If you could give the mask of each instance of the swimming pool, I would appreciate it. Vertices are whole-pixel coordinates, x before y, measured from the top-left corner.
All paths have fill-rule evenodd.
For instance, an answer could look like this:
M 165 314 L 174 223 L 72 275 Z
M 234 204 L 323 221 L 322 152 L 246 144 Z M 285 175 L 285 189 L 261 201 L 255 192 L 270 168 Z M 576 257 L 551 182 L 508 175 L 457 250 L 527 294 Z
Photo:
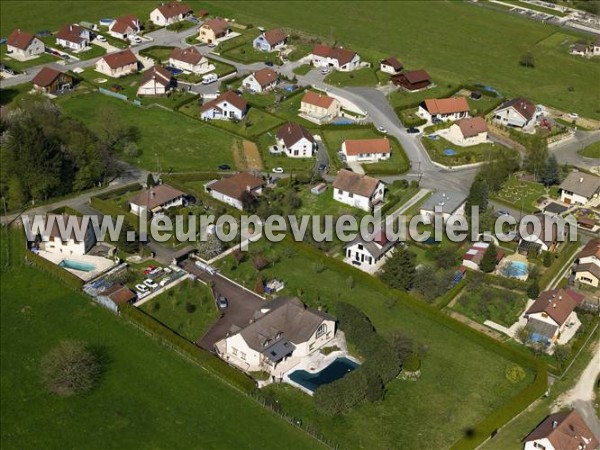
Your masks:
M 523 262 L 516 261 L 512 261 L 505 266 L 502 270 L 503 275 L 510 277 L 520 277 L 528 275 L 528 264 Z
M 59 266 L 68 269 L 76 270 L 86 272 L 90 272 L 96 269 L 96 265 L 89 263 L 81 262 L 65 259 L 59 263 Z
M 445 148 L 442 153 L 447 156 L 452 156 L 456 155 L 456 151 L 450 148 Z
M 344 357 L 340 357 L 335 359 L 333 362 L 320 371 L 315 373 L 310 373 L 304 370 L 296 370 L 289 375 L 290 379 L 307 389 L 313 392 L 321 385 L 328 384 L 343 377 L 354 370 L 360 365 Z

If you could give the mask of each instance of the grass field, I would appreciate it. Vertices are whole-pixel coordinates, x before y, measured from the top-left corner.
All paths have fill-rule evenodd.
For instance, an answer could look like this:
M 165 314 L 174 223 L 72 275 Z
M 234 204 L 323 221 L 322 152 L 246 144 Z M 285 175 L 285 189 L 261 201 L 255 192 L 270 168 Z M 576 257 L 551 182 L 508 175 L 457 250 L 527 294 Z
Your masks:
M 511 177 L 504 185 L 502 189 L 496 194 L 492 196 L 492 200 L 497 200 L 517 210 L 523 210 L 524 213 L 531 213 L 536 212 L 535 203 L 540 197 L 546 193 L 546 190 L 542 184 L 525 181 L 521 181 L 514 177 Z
M 424 136 L 421 141 L 432 160 L 445 165 L 451 166 L 469 164 L 486 161 L 493 159 L 496 151 L 502 147 L 493 143 L 484 143 L 466 147 L 455 145 L 443 138 L 439 136 L 434 140 Z M 447 149 L 451 149 L 455 151 L 454 155 L 449 156 L 442 153 Z
M 579 152 L 582 156 L 593 158 L 600 158 L 600 141 L 592 144 L 586 147 Z
M 61 60 L 55 56 L 51 55 L 47 53 L 43 53 L 36 58 L 26 61 L 20 61 L 11 58 L 6 55 L 7 46 L 4 44 L 0 46 L 0 61 L 8 67 L 15 71 L 21 72 L 27 69 L 27 68 L 36 66 L 42 64 L 53 63 Z
M 171 112 L 156 108 L 143 109 L 100 94 L 92 94 L 75 98 L 59 99 L 58 103 L 66 113 L 86 122 L 93 128 L 100 127 L 99 119 L 106 113 L 114 114 L 122 123 L 135 126 L 140 130 L 141 138 L 138 144 L 141 154 L 137 157 L 124 157 L 129 161 L 146 169 L 156 170 L 158 156 L 163 171 L 182 172 L 204 170 L 214 170 L 220 164 L 234 165 L 232 148 L 236 139 L 214 127 L 206 125 L 199 121 L 175 112 Z
M 505 372 L 513 363 L 449 329 L 438 324 L 400 301 L 393 306 L 386 306 L 386 293 L 357 282 L 352 289 L 348 288 L 347 279 L 350 273 L 326 263 L 323 271 L 321 259 L 285 243 L 270 247 L 264 241 L 252 245 L 251 251 L 262 251 L 272 263 L 262 272 L 265 279 L 276 278 L 285 281 L 286 287 L 280 295 L 298 295 L 312 307 L 320 306 L 334 315 L 336 301 L 349 302 L 364 310 L 380 333 L 386 335 L 396 331 L 412 338 L 426 349 L 423 356 L 422 377 L 418 382 L 393 381 L 386 388 L 386 396 L 383 402 L 361 405 L 352 412 L 336 418 L 328 418 L 317 413 L 309 397 L 294 389 L 283 385 L 271 388 L 284 408 L 313 423 L 343 447 L 354 448 L 397 448 L 401 444 L 401 448 L 447 448 L 460 437 L 465 429 L 485 416 L 514 395 L 532 379 L 530 374 L 520 383 L 512 384 L 505 379 Z M 252 282 L 256 280 L 255 270 L 250 262 L 244 262 L 236 268 L 232 258 L 227 257 L 219 263 L 222 271 L 239 281 Z
M 490 320 L 504 326 L 509 327 L 515 323 L 523 312 L 526 305 L 526 299 L 524 295 L 502 288 L 496 288 L 483 285 L 474 286 L 470 284 L 462 294 L 453 308 L 480 323 Z
M 363 68 L 358 70 L 350 72 L 344 72 L 334 71 L 326 77 L 325 82 L 335 86 L 371 86 L 373 87 L 377 85 L 379 81 L 374 68 Z
M 23 263 L 22 236 L 18 232 L 11 248 L 12 267 L 5 269 L 6 242 L 4 228 L 2 234 L 2 283 L 0 287 L 2 298 L 11 298 L 1 304 L 1 388 L 2 448 L 133 448 L 141 446 L 152 448 L 256 448 L 256 442 L 261 442 L 261 448 L 289 449 L 318 447 L 314 441 L 198 367 L 186 361 L 80 294 L 69 290 L 53 278 Z M 108 360 L 107 368 L 97 388 L 85 395 L 61 398 L 48 394 L 40 385 L 38 368 L 42 357 L 62 339 L 81 340 L 105 352 Z M 277 439 L 263 439 L 268 435 L 276 435 Z

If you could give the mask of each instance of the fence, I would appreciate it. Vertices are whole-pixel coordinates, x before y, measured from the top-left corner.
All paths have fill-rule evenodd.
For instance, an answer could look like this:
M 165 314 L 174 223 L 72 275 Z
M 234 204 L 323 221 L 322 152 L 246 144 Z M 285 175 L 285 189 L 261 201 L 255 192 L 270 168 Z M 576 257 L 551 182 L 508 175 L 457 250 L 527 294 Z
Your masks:
M 124 101 L 128 101 L 128 97 L 122 94 L 117 93 L 104 88 L 98 88 L 98 92 L 104 95 L 105 95 L 119 99 Z

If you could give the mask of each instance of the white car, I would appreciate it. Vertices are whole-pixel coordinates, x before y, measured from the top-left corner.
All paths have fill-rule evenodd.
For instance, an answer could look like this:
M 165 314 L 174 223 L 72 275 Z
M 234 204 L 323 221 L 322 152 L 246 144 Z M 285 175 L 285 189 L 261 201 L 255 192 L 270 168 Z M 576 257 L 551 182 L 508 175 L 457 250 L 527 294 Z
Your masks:
M 144 279 L 144 284 L 148 287 L 152 289 L 154 289 L 158 288 L 158 284 L 154 282 L 154 281 L 150 279 L 146 279 L 145 281 Z
M 148 291 L 148 287 L 146 285 L 142 284 L 137 284 L 135 287 L 138 291 L 143 293 Z
M 569 118 L 574 119 L 578 119 L 579 117 L 580 116 L 576 113 L 569 113 L 568 116 Z
M 321 74 L 326 75 L 330 73 L 330 70 L 328 68 L 324 68 L 320 70 Z
M 382 126 L 380 126 L 376 129 L 380 132 L 386 134 L 387 132 L 387 130 Z
M 208 46 L 210 48 L 214 48 L 218 45 L 215 43 L 209 43 Z
M 101 42 L 105 42 L 107 41 L 105 37 L 101 35 L 97 35 L 96 38 L 97 41 Z
M 217 75 L 213 73 L 214 74 L 209 74 L 204 76 L 202 79 L 202 84 L 210 84 L 217 81 L 218 80 L 218 76 Z
M 130 36 L 129 40 L 132 42 L 137 44 L 142 43 L 142 39 L 138 36 L 136 35 L 132 35 L 134 36 Z
M 171 280 L 170 277 L 166 277 L 161 280 L 160 280 L 159 284 L 162 288 L 163 287 L 168 284 Z
M 273 173 L 282 174 L 284 173 L 284 169 L 280 167 L 275 167 L 277 168 L 273 168 L 272 171 Z

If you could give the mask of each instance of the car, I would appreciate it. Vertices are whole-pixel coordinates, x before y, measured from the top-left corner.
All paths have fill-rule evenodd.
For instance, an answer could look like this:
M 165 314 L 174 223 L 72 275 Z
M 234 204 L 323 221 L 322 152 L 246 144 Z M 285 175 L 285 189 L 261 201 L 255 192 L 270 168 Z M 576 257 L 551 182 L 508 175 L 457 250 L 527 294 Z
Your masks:
M 208 46 L 210 48 L 214 48 L 218 45 L 215 43 L 209 43 Z
M 579 117 L 580 116 L 576 113 L 569 113 L 568 116 L 569 118 L 574 119 L 578 119 Z
M 154 266 L 150 265 L 152 266 L 149 266 L 145 269 L 143 273 L 145 274 L 143 275 L 147 275 L 158 267 Z
M 273 168 L 272 171 L 273 173 L 282 174 L 284 173 L 284 169 L 280 167 L 275 167 L 277 168 Z
M 376 129 L 381 133 L 382 133 L 386 134 L 387 132 L 387 130 L 382 126 L 380 126 Z
M 97 35 L 96 38 L 97 41 L 101 42 L 105 42 L 107 41 L 105 37 L 101 35 Z
M 135 35 L 134 35 L 129 38 L 129 40 L 132 42 L 138 44 L 142 42 L 142 40 L 139 36 Z
M 145 279 L 143 283 L 148 287 L 152 289 L 154 289 L 158 288 L 158 284 L 154 282 L 154 281 L 150 279 Z
M 218 169 L 221 170 L 231 170 L 231 169 L 230 165 L 226 164 L 222 164 L 218 166 Z
M 320 70 L 321 74 L 326 75 L 330 73 L 330 70 L 328 68 L 324 68 Z
M 264 64 L 269 67 L 273 67 L 274 65 L 274 63 L 270 61 L 266 61 Z
M 318 170 L 322 172 L 326 171 L 327 167 L 326 164 L 321 164 L 318 166 Z
M 168 284 L 171 280 L 170 277 L 166 277 L 159 281 L 159 285 L 162 287 L 163 287 Z
M 142 284 L 136 284 L 135 288 L 140 292 L 145 293 L 143 292 L 148 292 L 148 287 L 146 285 Z
M 511 216 L 511 215 L 508 211 L 504 210 L 499 210 L 495 212 L 494 211 L 493 217 L 499 218 L 500 217 L 504 217 Z
M 219 296 L 217 302 L 217 304 L 218 308 L 222 310 L 227 308 L 228 306 L 228 302 L 227 298 L 223 296 Z
M 205 75 L 202 79 L 202 84 L 209 84 L 217 81 L 218 80 L 218 76 L 216 74 L 212 73 L 212 74 Z
M 433 124 L 438 124 L 442 122 L 441 119 L 437 118 L 438 117 L 433 117 L 432 120 L 431 120 Z
M 419 129 L 414 127 L 411 127 L 407 129 L 407 133 L 413 134 L 420 133 L 420 131 Z

